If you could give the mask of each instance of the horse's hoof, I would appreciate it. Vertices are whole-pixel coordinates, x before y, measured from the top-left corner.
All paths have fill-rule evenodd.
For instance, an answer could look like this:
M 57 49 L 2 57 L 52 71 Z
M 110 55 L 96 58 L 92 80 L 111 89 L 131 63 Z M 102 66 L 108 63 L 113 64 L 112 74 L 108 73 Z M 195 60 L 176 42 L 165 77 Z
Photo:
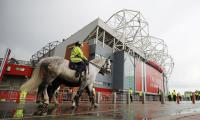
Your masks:
M 99 105 L 96 103 L 94 104 L 94 108 L 98 108 Z
M 46 116 L 47 114 L 47 112 L 45 112 L 40 115 L 42 116 Z
M 71 106 L 71 109 L 74 110 L 76 109 L 76 106 Z
M 34 112 L 33 115 L 36 116 L 40 116 L 42 111 L 38 110 Z
M 36 116 L 37 115 L 37 111 L 33 113 L 33 116 Z
M 43 116 L 47 115 L 48 110 L 47 106 L 46 108 L 41 108 L 36 111 L 36 113 L 35 111 L 33 115 L 39 116 Z
M 48 104 L 46 103 L 42 103 L 44 104 L 41 104 L 39 108 L 44 109 L 44 108 L 48 108 Z
M 78 106 L 73 106 L 71 107 L 72 111 L 77 111 L 78 110 Z
M 39 109 L 43 107 L 43 104 L 39 104 L 37 107 L 37 109 Z
M 91 105 L 91 108 L 98 108 L 98 104 L 96 103 L 95 103 Z

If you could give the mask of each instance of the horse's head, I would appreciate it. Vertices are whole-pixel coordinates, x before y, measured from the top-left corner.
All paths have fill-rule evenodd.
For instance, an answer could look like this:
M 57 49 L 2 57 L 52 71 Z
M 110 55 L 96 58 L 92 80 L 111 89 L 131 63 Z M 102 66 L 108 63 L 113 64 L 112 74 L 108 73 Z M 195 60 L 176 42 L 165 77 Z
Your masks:
M 101 68 L 100 73 L 102 74 L 107 73 L 111 73 L 111 64 L 112 60 L 110 58 L 109 56 L 109 58 L 105 58 L 105 62 L 103 66 Z
M 106 71 L 109 73 L 111 73 L 111 64 L 112 60 L 108 58 L 107 60 L 106 58 L 105 67 Z
M 111 61 L 110 57 L 106 58 L 100 55 L 98 55 L 97 58 L 92 60 L 91 63 L 101 71 L 98 72 L 102 74 L 107 73 L 111 73 L 111 65 L 112 59 Z

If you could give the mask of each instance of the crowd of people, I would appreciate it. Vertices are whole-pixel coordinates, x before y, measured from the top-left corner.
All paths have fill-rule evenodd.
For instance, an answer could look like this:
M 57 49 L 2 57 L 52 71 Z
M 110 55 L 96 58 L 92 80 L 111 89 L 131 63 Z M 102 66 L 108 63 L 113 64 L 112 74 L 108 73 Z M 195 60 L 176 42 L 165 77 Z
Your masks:
M 188 94 L 184 96 L 183 96 L 178 92 L 177 94 L 175 90 L 173 90 L 173 91 L 168 93 L 168 100 L 171 101 L 177 101 L 177 99 L 178 97 L 181 102 L 182 99 L 187 100 L 192 100 L 193 98 L 194 95 L 195 100 L 200 100 L 200 92 L 196 91 L 195 92 L 191 92 Z

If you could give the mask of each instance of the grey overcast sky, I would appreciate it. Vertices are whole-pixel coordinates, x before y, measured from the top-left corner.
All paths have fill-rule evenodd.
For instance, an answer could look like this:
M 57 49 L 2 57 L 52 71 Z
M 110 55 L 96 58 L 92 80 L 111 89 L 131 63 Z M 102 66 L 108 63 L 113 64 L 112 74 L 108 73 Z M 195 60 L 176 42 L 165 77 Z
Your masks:
M 16 59 L 29 60 L 31 55 L 48 43 L 57 40 L 61 41 L 62 39 L 68 37 L 92 21 L 98 17 L 104 20 L 106 20 L 114 13 L 122 9 L 129 9 L 139 11 L 141 12 L 149 24 L 150 35 L 164 39 L 168 46 L 169 54 L 174 58 L 175 66 L 169 81 L 169 89 L 186 90 L 191 90 L 200 89 L 200 55 L 199 57 L 200 49 L 200 31 L 199 33 L 200 25 L 200 0 L 0 0 L 0 57 L 2 57 L 6 48 L 10 48 L 12 50 L 11 57 L 15 57 Z

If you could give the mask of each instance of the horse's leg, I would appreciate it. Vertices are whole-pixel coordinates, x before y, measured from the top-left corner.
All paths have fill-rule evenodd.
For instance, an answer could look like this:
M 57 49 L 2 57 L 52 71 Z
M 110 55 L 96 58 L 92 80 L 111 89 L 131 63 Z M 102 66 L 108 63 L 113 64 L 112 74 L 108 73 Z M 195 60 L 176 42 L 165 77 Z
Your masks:
M 33 114 L 38 115 L 46 115 L 48 110 L 49 100 L 48 93 L 47 92 L 48 84 L 45 84 L 43 92 L 42 92 L 44 96 L 44 100 L 43 104 L 38 107 L 39 109 Z
M 43 81 L 40 85 L 38 89 L 37 96 L 37 101 L 35 101 L 40 103 L 38 107 L 36 108 L 38 108 L 36 112 L 34 112 L 34 115 L 41 115 L 46 113 L 47 109 L 47 104 L 44 104 L 45 99 L 44 98 L 44 92 L 46 84 L 47 83 Z
M 38 90 L 37 94 L 36 103 L 39 103 L 38 109 L 39 108 L 43 107 L 43 104 L 45 100 L 44 99 L 44 94 L 43 94 L 45 87 L 45 82 L 42 82 L 39 87 Z
M 47 93 L 49 97 L 49 100 L 50 102 L 53 96 L 53 92 L 56 90 L 54 90 L 54 86 L 53 85 L 49 85 L 47 89 Z
M 57 78 L 56 74 L 55 74 L 51 72 L 50 73 L 48 69 L 46 70 L 48 74 L 45 74 L 48 76 L 45 76 L 43 80 L 44 80 L 45 85 L 43 93 L 44 95 L 44 107 L 48 106 L 50 100 L 49 99 L 48 90 L 48 86 L 52 85 L 52 84 L 56 79 L 57 81 L 56 76 Z M 53 93 L 55 90 L 52 92 L 52 90 L 50 90 L 51 92 L 49 93 Z
M 49 85 L 47 88 L 47 93 L 48 97 L 46 97 L 46 99 L 49 98 L 49 103 L 52 99 L 53 98 L 54 100 L 55 103 L 55 98 L 54 97 L 57 97 L 55 95 L 56 89 L 59 87 L 54 85 L 56 84 L 51 84 L 53 85 Z M 47 104 L 47 101 L 44 102 Z
M 46 107 L 47 107 L 49 103 L 50 100 L 49 93 L 52 97 L 51 92 L 52 94 L 51 86 L 48 86 L 50 85 L 46 83 L 45 85 L 45 81 L 44 84 L 42 87 L 43 87 L 42 91 L 43 97 L 43 105 L 41 106 Z
M 57 92 L 59 91 L 60 87 L 59 87 L 61 83 L 62 85 L 63 80 L 61 78 L 57 77 L 52 83 L 50 90 L 51 88 L 51 92 L 48 92 L 50 102 L 53 96 L 54 103 L 55 101 L 55 106 L 57 106 L 59 104 L 57 100 Z M 48 88 L 49 90 L 49 87 Z
M 43 84 L 41 84 L 38 89 L 37 94 L 36 103 L 40 103 L 39 104 L 41 103 L 43 99 L 43 97 L 42 90 L 43 92 L 42 87 L 43 89 L 42 85 Z
M 89 98 L 90 102 L 91 102 L 91 106 L 94 107 L 98 107 L 97 103 L 95 103 L 95 98 L 94 94 L 93 85 L 88 85 L 86 88 Z
M 53 98 L 55 103 L 55 107 L 56 106 L 59 104 L 57 98 L 60 87 L 59 87 L 54 91 L 53 96 Z
M 44 104 L 47 104 L 48 106 L 49 102 L 49 98 L 48 94 L 47 89 L 49 85 L 47 84 L 46 83 L 45 88 L 43 92 L 44 96 Z
M 86 86 L 88 85 L 87 80 L 83 80 L 75 96 L 73 101 L 72 102 L 72 107 L 78 106 L 79 102 L 79 99 L 83 92 Z

